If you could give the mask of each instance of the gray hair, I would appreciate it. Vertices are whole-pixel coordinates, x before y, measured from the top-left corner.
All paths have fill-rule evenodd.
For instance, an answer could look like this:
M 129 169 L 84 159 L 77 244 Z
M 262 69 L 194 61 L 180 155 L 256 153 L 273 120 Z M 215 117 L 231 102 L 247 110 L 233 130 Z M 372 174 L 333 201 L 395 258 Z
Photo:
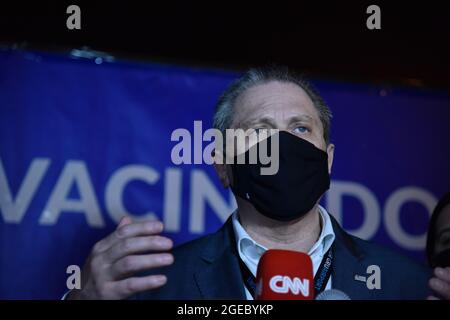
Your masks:
M 326 103 L 315 88 L 302 76 L 296 73 L 291 71 L 286 67 L 270 66 L 250 69 L 242 76 L 233 82 L 224 92 L 218 100 L 213 118 L 213 127 L 225 134 L 225 130 L 230 128 L 233 120 L 235 102 L 239 95 L 248 89 L 254 86 L 272 81 L 278 81 L 296 84 L 305 91 L 312 101 L 318 112 L 323 128 L 323 138 L 328 146 L 330 139 L 331 122 L 332 114 Z

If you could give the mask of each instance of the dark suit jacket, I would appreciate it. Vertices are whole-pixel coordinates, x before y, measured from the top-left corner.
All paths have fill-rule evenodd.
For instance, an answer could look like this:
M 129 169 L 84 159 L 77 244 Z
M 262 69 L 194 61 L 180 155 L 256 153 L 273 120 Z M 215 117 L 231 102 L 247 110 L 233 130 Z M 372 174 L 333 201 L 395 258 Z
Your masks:
M 333 245 L 334 255 L 332 279 L 332 287 L 343 291 L 352 299 L 425 299 L 429 293 L 427 283 L 428 279 L 431 275 L 430 270 L 396 253 L 372 243 L 350 235 L 341 228 L 335 219 L 331 216 L 332 223 L 336 238 Z M 239 260 L 231 216 L 217 232 L 184 244 L 174 249 L 175 262 L 172 266 L 151 271 L 153 275 L 163 273 L 169 278 L 167 284 L 161 288 L 136 295 L 136 299 L 246 299 L 243 282 L 239 266 Z M 366 270 L 369 265 L 378 265 L 381 270 L 381 289 L 375 289 L 369 290 L 365 282 L 355 281 L 355 275 L 367 276 Z

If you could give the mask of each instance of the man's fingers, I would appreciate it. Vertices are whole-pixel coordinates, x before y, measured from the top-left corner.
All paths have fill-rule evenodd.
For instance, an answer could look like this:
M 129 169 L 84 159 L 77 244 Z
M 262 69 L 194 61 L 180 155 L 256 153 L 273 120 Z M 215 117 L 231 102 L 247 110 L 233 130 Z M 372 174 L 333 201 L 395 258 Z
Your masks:
M 436 277 L 443 281 L 448 282 L 446 283 L 450 284 L 450 267 L 442 268 L 438 267 L 434 269 L 434 273 Z
M 441 297 L 445 299 L 450 299 L 450 284 L 437 278 L 431 278 L 429 282 L 429 285 L 431 289 Z
M 445 268 L 439 268 L 439 267 L 434 269 L 435 278 L 430 279 L 429 284 L 432 290 L 433 290 L 441 297 L 445 299 L 450 299 L 450 269 L 449 267 Z
M 106 251 L 108 261 L 113 262 L 123 257 L 134 254 L 147 252 L 154 251 L 166 251 L 171 250 L 173 246 L 173 242 L 169 238 L 161 236 L 148 236 L 144 237 L 134 237 L 125 239 L 116 243 L 111 248 Z
M 151 276 L 139 277 L 135 277 L 129 278 L 119 281 L 113 283 L 113 290 L 121 295 L 122 298 L 126 298 L 136 293 L 148 290 L 155 289 L 164 285 L 167 281 L 167 277 L 163 275 L 149 275 Z
M 124 225 L 120 227 L 108 236 L 97 243 L 94 247 L 94 251 L 99 252 L 104 252 L 116 243 L 122 239 L 138 236 L 147 236 L 159 234 L 163 231 L 163 224 L 159 221 L 147 221 L 143 222 L 138 222 Z
M 126 225 L 130 224 L 132 223 L 132 219 L 130 217 L 126 216 L 125 216 L 123 217 L 122 217 L 116 229 L 118 229 L 123 226 Z
M 174 261 L 173 255 L 169 253 L 162 253 L 158 254 L 138 255 L 131 255 L 120 259 L 111 266 L 111 273 L 112 279 L 121 279 L 128 276 L 138 272 L 143 271 L 150 269 L 171 265 Z

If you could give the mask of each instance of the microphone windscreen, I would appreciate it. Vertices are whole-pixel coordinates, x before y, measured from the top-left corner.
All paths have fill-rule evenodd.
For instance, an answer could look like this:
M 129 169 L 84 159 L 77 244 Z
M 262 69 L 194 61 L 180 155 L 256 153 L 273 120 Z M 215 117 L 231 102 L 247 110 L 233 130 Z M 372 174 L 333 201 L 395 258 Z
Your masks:
M 256 281 L 256 291 L 255 298 L 261 300 L 312 300 L 314 296 L 314 287 L 313 268 L 311 259 L 307 254 L 295 251 L 281 250 L 267 250 L 262 256 L 258 265 Z
M 328 289 L 330 290 L 326 290 L 317 295 L 316 299 L 314 300 L 351 300 L 349 296 L 343 292 L 339 290 L 335 289 Z

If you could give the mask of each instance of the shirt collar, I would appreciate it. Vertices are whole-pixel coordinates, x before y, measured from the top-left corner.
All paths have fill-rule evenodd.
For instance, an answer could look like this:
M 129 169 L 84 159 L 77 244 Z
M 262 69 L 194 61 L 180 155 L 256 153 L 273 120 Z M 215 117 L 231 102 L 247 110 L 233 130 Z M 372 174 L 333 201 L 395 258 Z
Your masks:
M 262 255 L 267 249 L 252 239 L 239 222 L 237 210 L 233 213 L 232 218 L 233 227 L 236 237 L 237 247 L 240 257 L 249 260 L 250 263 L 256 267 Z M 320 236 L 316 242 L 308 252 L 309 256 L 317 256 L 315 255 L 323 256 L 331 246 L 335 238 L 335 236 L 329 214 L 321 205 L 318 206 L 322 225 Z

